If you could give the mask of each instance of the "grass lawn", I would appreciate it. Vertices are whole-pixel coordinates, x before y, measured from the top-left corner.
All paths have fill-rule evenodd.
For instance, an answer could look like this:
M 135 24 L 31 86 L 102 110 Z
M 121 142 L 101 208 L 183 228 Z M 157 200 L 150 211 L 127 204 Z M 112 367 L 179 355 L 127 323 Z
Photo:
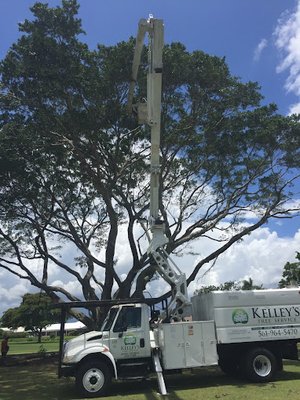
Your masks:
M 172 400 L 197 400 L 201 399 L 210 400 L 222 399 L 235 400 L 300 400 L 300 362 L 286 362 L 284 371 L 279 374 L 277 381 L 266 384 L 250 384 L 245 381 L 229 378 L 220 372 L 218 368 L 201 369 L 195 372 L 187 372 L 182 375 L 172 375 L 165 378 L 169 394 L 165 399 Z M 78 395 L 72 378 L 57 379 L 56 372 L 56 365 L 52 362 L 46 361 L 40 364 L 30 364 L 22 366 L 0 367 L 0 400 L 76 400 L 80 398 Z M 157 392 L 157 383 L 155 378 L 142 382 L 126 382 L 114 383 L 110 395 L 105 399 L 110 400 L 158 400 L 163 398 Z
M 40 345 L 36 340 L 34 341 L 30 341 L 27 339 L 12 339 L 9 343 L 10 348 L 9 353 L 11 355 L 23 354 L 38 353 L 40 350 L 42 345 L 46 352 L 57 352 L 59 349 L 59 342 L 58 338 L 54 340 L 45 340 L 45 338 L 42 338 L 42 342 Z M 300 350 L 300 344 L 298 344 L 299 352 Z M 68 340 L 71 337 L 67 337 Z
M 38 343 L 35 341 L 13 341 L 13 340 L 9 342 L 9 355 L 37 353 L 40 351 L 42 345 L 45 350 L 46 351 L 50 352 L 54 352 L 58 351 L 59 347 L 59 342 L 57 341 L 42 341 L 42 343 Z
M 59 348 L 59 338 L 51 339 L 47 337 L 42 337 L 42 342 L 40 343 L 37 342 L 37 338 L 32 339 L 24 338 L 13 338 L 9 340 L 9 355 L 26 354 L 37 353 L 41 351 L 41 345 L 46 352 L 58 352 Z M 65 340 L 68 340 L 75 336 L 65 336 Z

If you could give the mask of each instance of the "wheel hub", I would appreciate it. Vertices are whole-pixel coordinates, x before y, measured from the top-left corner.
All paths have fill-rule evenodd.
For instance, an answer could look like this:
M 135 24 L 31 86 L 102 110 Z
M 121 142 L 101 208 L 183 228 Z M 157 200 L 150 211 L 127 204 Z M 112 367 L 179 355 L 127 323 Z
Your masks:
M 96 376 L 92 376 L 90 379 L 90 383 L 91 385 L 95 385 L 97 382 L 97 377 Z
M 271 371 L 272 367 L 271 363 L 268 357 L 267 357 L 263 355 L 257 355 L 253 361 L 253 367 L 257 375 L 258 375 L 261 377 L 265 377 L 269 375 Z
M 85 389 L 89 392 L 96 392 L 100 390 L 103 386 L 105 380 L 103 372 L 99 369 L 98 368 L 94 368 L 87 371 L 86 372 L 83 377 L 83 382 L 82 382 Z

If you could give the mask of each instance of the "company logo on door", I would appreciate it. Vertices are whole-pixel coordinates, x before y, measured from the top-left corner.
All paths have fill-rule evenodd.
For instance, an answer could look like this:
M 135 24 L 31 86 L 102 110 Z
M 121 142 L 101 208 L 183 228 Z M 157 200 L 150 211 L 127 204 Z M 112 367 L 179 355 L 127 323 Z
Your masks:
M 126 356 L 130 355 L 132 357 L 136 356 L 138 353 L 138 349 L 137 340 L 136 336 L 130 334 L 126 334 L 128 335 L 124 336 L 123 341 L 124 344 L 121 345 L 121 354 L 122 356 Z
M 135 345 L 136 343 L 136 337 L 131 335 L 127 335 L 129 336 L 125 336 L 124 339 L 124 344 L 127 345 Z
M 236 324 L 247 324 L 249 319 L 247 312 L 243 309 L 235 309 L 232 314 L 232 319 L 235 325 Z

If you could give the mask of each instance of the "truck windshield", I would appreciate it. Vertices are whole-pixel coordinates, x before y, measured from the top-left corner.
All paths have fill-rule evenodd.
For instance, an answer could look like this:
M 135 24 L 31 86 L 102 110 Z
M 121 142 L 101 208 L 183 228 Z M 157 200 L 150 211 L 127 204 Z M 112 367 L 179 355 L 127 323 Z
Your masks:
M 117 308 L 111 308 L 104 322 L 102 327 L 102 331 L 108 331 L 110 330 L 113 323 L 116 315 L 119 309 Z

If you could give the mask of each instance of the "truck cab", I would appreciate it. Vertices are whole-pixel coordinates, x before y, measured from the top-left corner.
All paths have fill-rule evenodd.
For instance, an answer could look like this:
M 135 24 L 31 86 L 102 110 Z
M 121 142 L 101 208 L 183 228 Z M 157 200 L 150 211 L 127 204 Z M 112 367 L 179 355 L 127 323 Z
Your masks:
M 162 371 L 180 370 L 202 366 L 217 365 L 218 361 L 215 332 L 214 321 L 192 321 L 165 323 L 158 321 L 150 317 L 157 317 L 157 313 L 150 313 L 149 303 L 136 302 L 138 303 L 119 304 L 112 306 L 102 326 L 101 330 L 88 332 L 75 338 L 64 344 L 61 357 L 60 376 L 75 376 L 78 390 L 86 397 L 100 396 L 106 393 L 112 379 L 135 379 L 147 377 L 150 372 L 156 372 L 161 394 L 167 394 Z
M 148 306 L 145 304 L 127 304 L 129 305 L 116 306 L 112 307 L 103 325 L 102 330 L 109 332 L 109 347 L 113 352 L 116 360 L 122 360 L 147 357 L 150 357 L 151 353 L 150 348 L 149 323 L 149 315 Z
M 128 304 L 112 306 L 102 326 L 101 330 L 88 332 L 68 341 L 64 345 L 62 355 L 61 376 L 75 376 L 77 385 L 80 392 L 86 396 L 103 395 L 106 391 L 112 378 L 120 378 L 128 376 L 141 375 L 146 373 L 151 367 L 151 354 L 149 320 L 150 317 L 148 305 L 141 303 L 134 304 L 128 303 Z

